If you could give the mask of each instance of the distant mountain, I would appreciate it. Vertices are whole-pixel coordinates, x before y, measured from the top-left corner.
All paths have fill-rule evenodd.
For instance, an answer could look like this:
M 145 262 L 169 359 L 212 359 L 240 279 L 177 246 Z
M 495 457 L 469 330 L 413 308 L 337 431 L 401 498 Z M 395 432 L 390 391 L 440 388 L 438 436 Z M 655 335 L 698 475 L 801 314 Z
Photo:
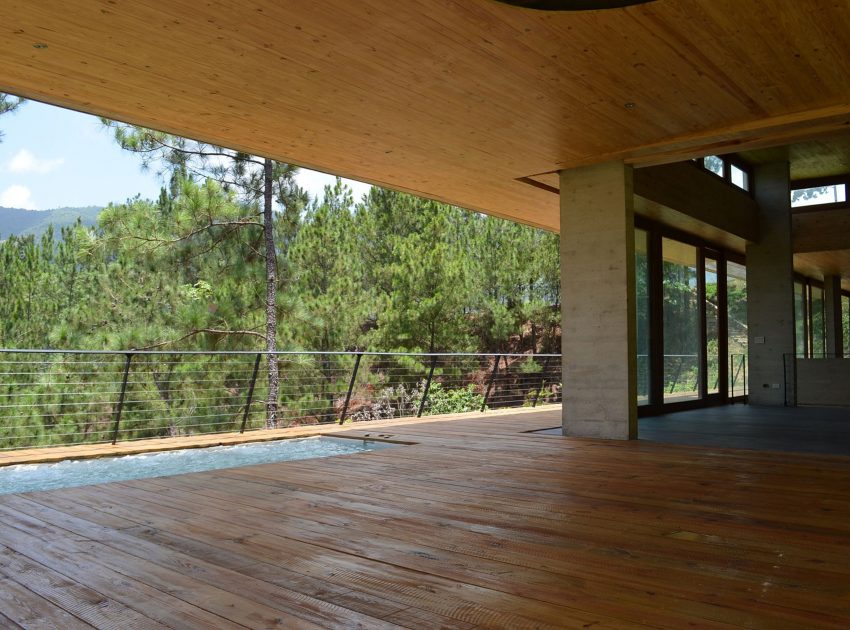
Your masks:
M 73 208 L 67 207 L 45 210 L 28 210 L 17 208 L 6 208 L 0 206 L 0 241 L 12 235 L 26 236 L 32 234 L 38 237 L 46 231 L 48 226 L 52 224 L 57 236 L 62 226 L 73 225 L 79 217 L 84 226 L 96 226 L 98 215 L 104 208 L 95 206 Z

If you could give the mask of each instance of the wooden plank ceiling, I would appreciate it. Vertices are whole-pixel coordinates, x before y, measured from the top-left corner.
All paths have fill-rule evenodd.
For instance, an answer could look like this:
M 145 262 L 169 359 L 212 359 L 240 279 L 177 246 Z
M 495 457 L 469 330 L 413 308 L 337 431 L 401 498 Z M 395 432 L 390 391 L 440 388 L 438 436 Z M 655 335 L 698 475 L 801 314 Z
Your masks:
M 639 164 L 663 163 L 708 153 L 781 144 L 846 129 L 850 121 L 850 15 L 847 2 L 830 0 L 743 2 L 736 0 L 663 0 L 610 12 L 540 13 L 484 0 L 409 0 L 328 0 L 321 2 L 262 0 L 4 0 L 0 5 L 0 90 L 199 138 L 554 229 L 558 227 L 557 197 L 516 179 L 618 157 Z

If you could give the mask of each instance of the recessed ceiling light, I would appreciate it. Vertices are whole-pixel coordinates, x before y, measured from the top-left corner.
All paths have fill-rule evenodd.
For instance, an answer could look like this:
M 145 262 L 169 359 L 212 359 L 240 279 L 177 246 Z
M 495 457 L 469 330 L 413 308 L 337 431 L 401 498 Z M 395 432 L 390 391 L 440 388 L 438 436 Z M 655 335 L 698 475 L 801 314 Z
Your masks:
M 496 1 L 515 6 L 525 8 L 544 11 L 569 11 L 598 10 L 619 8 L 654 1 L 652 0 L 496 0 Z
M 626 109 L 635 109 L 636 107 L 636 103 L 632 102 L 627 102 L 623 104 Z
M 44 49 L 48 48 L 48 45 L 46 43 L 42 43 L 38 42 L 40 43 L 34 43 L 33 46 L 34 48 L 39 49 Z

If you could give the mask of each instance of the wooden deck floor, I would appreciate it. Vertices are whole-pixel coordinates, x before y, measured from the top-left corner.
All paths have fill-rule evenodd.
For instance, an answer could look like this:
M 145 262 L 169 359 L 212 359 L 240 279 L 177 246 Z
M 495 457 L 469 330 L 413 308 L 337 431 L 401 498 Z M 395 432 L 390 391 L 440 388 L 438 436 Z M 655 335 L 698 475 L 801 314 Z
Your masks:
M 381 426 L 380 432 L 415 444 L 371 453 L 0 497 L 0 626 L 33 628 L 266 627 L 550 628 L 848 628 L 850 622 L 850 458 L 733 451 L 642 442 L 602 442 L 521 433 L 558 423 L 558 410 Z M 349 434 L 375 433 L 374 428 L 346 428 Z

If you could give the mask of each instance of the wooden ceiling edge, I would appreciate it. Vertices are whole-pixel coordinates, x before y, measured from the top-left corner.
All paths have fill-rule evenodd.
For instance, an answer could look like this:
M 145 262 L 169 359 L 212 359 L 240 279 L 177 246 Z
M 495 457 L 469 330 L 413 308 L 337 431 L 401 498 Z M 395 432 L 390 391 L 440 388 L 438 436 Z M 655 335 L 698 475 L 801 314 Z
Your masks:
M 234 145 L 229 141 L 225 141 L 210 135 L 203 135 L 192 139 L 250 154 L 270 158 L 306 169 L 337 177 L 349 179 L 386 189 L 392 190 L 443 203 L 465 210 L 487 215 L 555 233 L 559 233 L 559 226 L 553 226 L 487 209 L 460 204 L 446 197 L 378 180 L 342 172 L 336 173 L 331 171 L 329 167 L 311 164 L 293 160 L 280 154 L 271 154 L 267 156 L 246 145 Z M 80 113 L 105 118 L 152 129 L 179 136 L 187 137 L 184 131 L 159 124 L 146 119 L 93 106 L 87 107 L 72 99 L 57 97 L 51 94 L 35 91 L 23 90 L 0 83 L 0 91 L 46 105 L 58 107 Z
M 538 175 L 516 178 L 516 181 L 560 196 L 560 189 L 540 181 L 532 179 Z M 545 173 L 539 175 L 549 174 L 551 173 Z
M 530 178 L 610 161 L 621 161 L 637 168 L 660 165 L 689 160 L 707 155 L 731 153 L 746 150 L 770 148 L 842 133 L 850 133 L 850 104 L 846 104 L 780 115 L 721 128 L 709 129 L 622 151 L 596 155 L 559 163 L 551 170 L 526 176 Z

